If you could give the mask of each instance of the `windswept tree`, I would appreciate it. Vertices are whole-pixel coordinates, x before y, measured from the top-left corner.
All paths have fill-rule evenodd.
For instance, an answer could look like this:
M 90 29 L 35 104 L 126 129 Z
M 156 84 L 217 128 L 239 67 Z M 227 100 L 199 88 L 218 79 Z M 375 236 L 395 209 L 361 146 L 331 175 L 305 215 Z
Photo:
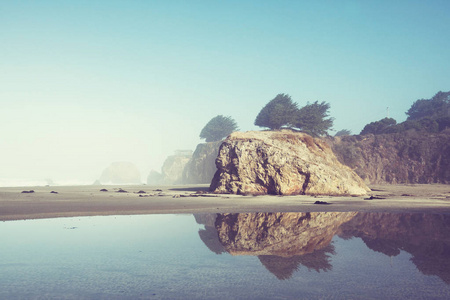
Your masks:
M 305 106 L 299 109 L 294 119 L 294 126 L 304 132 L 309 134 L 313 136 L 319 136 L 327 134 L 327 131 L 332 128 L 333 124 L 333 118 L 329 118 L 329 112 L 330 104 L 325 102 L 320 102 L 316 101 L 313 103 L 309 103 Z
M 219 141 L 226 137 L 233 132 L 239 130 L 237 124 L 235 120 L 229 116 L 218 115 L 210 120 L 203 128 L 200 134 L 200 138 L 206 139 L 206 142 L 210 142 Z
M 351 131 L 347 129 L 343 129 L 338 131 L 337 131 L 335 135 L 335 137 L 342 136 L 344 136 L 351 135 Z
M 278 94 L 275 98 L 268 102 L 261 110 L 257 116 L 254 123 L 256 126 L 269 128 L 273 130 L 278 130 L 285 126 L 292 126 L 294 117 L 298 109 L 297 104 L 293 102 L 290 96 L 286 94 Z

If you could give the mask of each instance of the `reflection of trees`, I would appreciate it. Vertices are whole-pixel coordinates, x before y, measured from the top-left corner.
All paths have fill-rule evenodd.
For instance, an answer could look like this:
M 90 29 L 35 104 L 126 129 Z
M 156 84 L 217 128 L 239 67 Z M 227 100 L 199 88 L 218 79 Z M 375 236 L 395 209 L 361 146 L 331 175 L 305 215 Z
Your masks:
M 300 264 L 308 268 L 308 270 L 314 270 L 318 272 L 332 270 L 332 266 L 330 262 L 330 255 L 328 254 L 335 255 L 334 246 L 331 244 L 326 247 L 308 254 L 292 256 L 293 257 L 284 257 L 272 255 L 262 255 L 258 256 L 259 260 L 263 264 L 265 268 L 281 280 L 289 279 L 293 274 L 296 271 L 300 268 Z

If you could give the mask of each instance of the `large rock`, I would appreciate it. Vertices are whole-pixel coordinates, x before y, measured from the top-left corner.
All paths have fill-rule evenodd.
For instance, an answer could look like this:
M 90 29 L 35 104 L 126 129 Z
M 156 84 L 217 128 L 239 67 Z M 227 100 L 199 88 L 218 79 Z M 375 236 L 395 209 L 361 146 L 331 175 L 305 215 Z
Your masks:
M 186 184 L 198 184 L 211 183 L 212 180 L 217 169 L 215 164 L 215 160 L 219 151 L 220 146 L 222 141 L 217 142 L 213 142 L 198 144 L 191 158 L 185 167 L 183 171 L 183 177 L 182 182 Z
M 294 194 L 333 195 L 364 195 L 370 190 L 358 176 L 355 172 L 338 161 L 329 146 L 324 142 L 303 133 L 282 130 L 284 131 L 238 132 L 232 133 L 221 145 L 216 161 L 217 171 L 209 188 L 216 193 L 253 194 L 269 194 L 290 195 Z
M 135 165 L 130 162 L 114 162 L 108 167 L 104 170 L 99 180 L 101 184 L 141 184 L 141 175 L 138 169 Z
M 401 133 L 374 135 L 373 134 L 330 138 L 327 140 L 339 160 L 353 169 L 366 183 L 375 184 L 390 184 L 419 183 L 423 184 L 434 183 L 450 184 L 450 130 L 446 130 L 439 133 L 418 132 L 412 130 Z

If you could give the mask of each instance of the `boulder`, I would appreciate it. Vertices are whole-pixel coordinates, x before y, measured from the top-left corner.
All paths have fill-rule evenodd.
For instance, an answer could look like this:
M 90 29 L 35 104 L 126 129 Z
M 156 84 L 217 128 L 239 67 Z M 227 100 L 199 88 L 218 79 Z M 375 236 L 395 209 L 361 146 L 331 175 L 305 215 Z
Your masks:
M 141 177 L 140 173 L 138 169 L 135 165 L 130 162 L 114 162 L 108 167 L 104 170 L 99 180 L 101 184 L 141 184 Z
M 216 162 L 217 171 L 210 185 L 210 190 L 216 193 L 251 194 L 266 194 L 289 195 L 298 194 L 321 195 L 364 195 L 370 190 L 356 173 L 339 162 L 330 148 L 326 143 L 303 133 L 286 130 L 281 131 L 237 132 L 231 134 L 221 145 Z

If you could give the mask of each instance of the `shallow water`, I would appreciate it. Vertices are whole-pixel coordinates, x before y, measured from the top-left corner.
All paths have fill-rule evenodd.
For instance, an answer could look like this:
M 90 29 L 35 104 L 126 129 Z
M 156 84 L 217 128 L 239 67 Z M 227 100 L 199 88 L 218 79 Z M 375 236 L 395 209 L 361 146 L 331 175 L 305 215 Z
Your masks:
M 243 299 L 420 299 L 450 299 L 450 215 L 357 213 L 262 213 L 256 214 L 157 215 L 89 217 L 0 222 L 0 299 Z

